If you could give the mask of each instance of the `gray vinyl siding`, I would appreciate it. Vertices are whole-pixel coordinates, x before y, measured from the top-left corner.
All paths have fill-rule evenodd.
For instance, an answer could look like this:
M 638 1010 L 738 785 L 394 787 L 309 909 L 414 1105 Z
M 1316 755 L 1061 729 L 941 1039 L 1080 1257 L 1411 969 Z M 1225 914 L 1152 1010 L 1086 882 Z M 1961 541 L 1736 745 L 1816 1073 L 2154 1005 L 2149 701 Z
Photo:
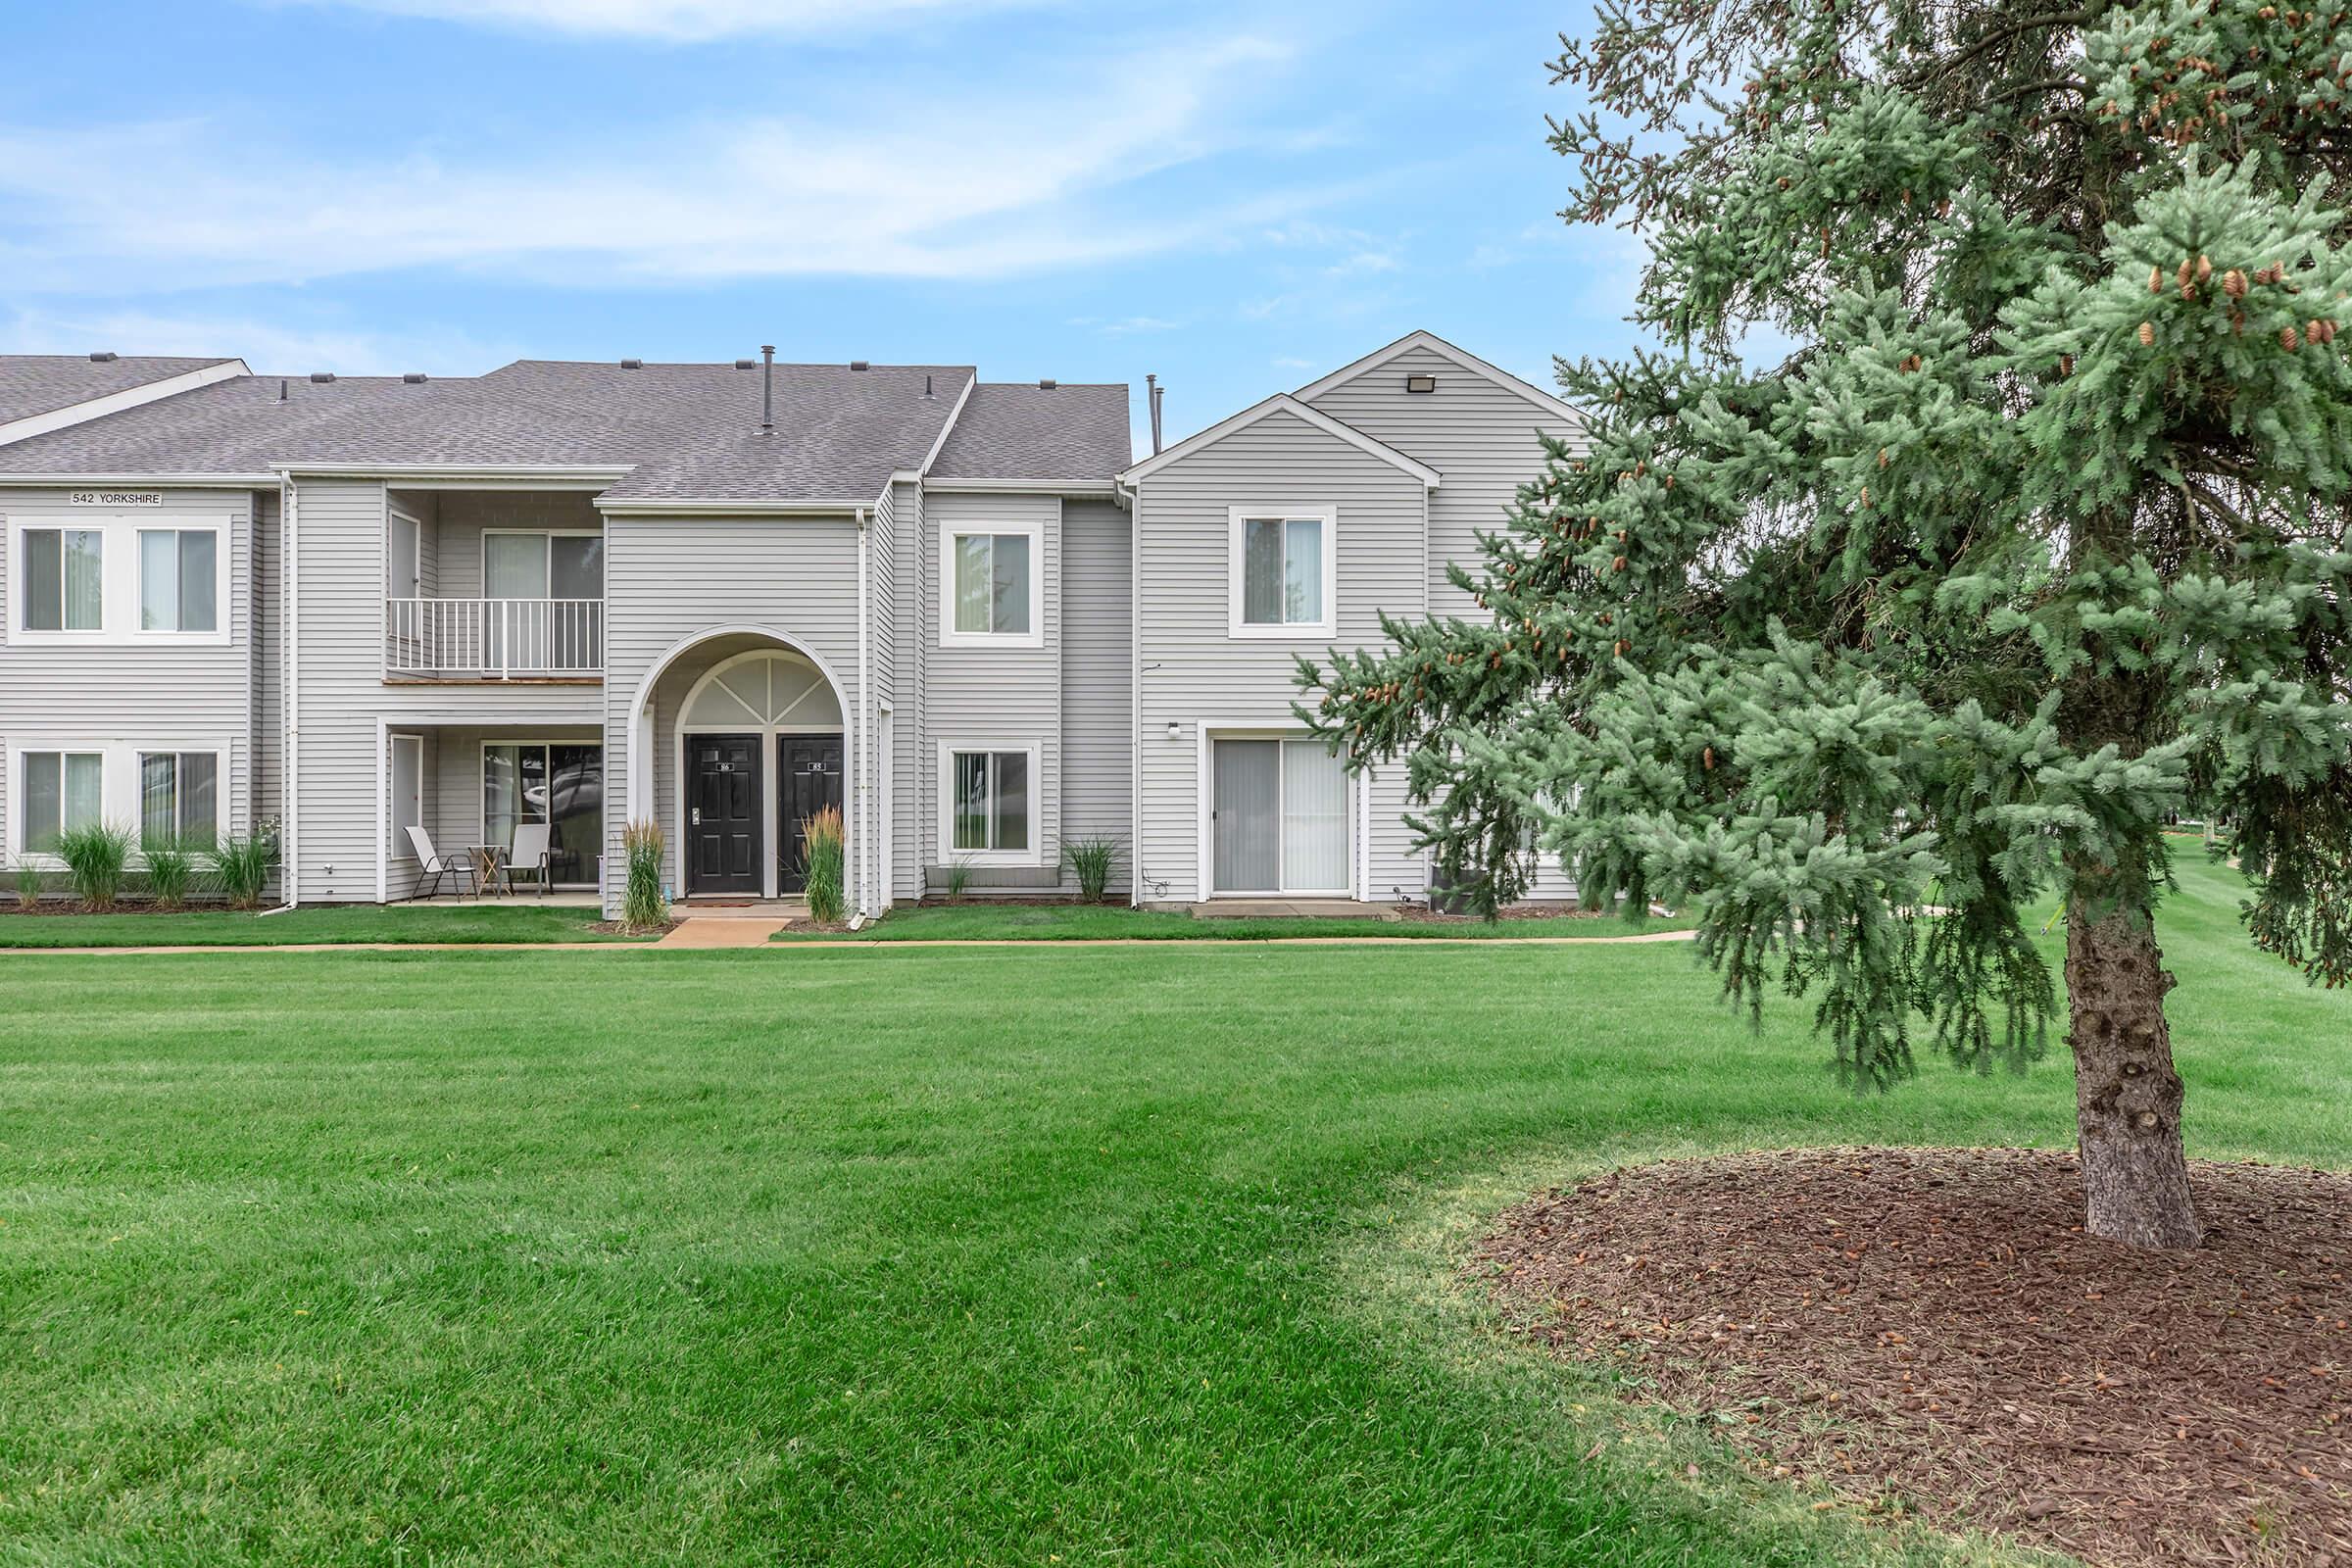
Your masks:
M 1056 886 L 1061 838 L 1062 758 L 1062 505 L 1055 497 L 933 492 L 926 507 L 932 608 L 926 647 L 925 706 L 931 744 L 917 764 L 929 778 L 931 805 L 925 823 L 927 867 L 945 866 L 955 854 L 940 838 L 939 804 L 948 787 L 942 758 L 946 751 L 1035 746 L 1038 754 L 1033 813 L 1036 863 L 976 865 L 971 885 L 1011 890 Z M 946 646 L 941 643 L 940 586 L 948 569 L 945 542 L 953 530 L 985 529 L 994 525 L 1038 526 L 1042 553 L 1042 596 L 1033 608 L 1044 632 L 1040 648 Z
M 1483 618 L 1472 597 L 1448 582 L 1445 566 L 1449 560 L 1475 570 L 1483 560 L 1477 534 L 1507 527 L 1518 487 L 1541 476 L 1545 459 L 1539 432 L 1582 444 L 1579 426 L 1548 413 L 1523 395 L 1464 368 L 1436 352 L 1415 347 L 1320 393 L 1311 401 L 1320 411 L 1441 471 L 1444 481 L 1430 496 L 1428 605 L 1434 614 Z M 1529 894 L 1534 900 L 1572 899 L 1575 886 L 1555 860 L 1546 860 Z M 1384 798 L 1402 808 L 1402 786 L 1375 779 L 1376 814 Z M 1407 393 L 1404 378 L 1418 372 L 1437 377 L 1435 393 Z M 1387 885 L 1376 882 L 1370 895 L 1386 899 Z M 1408 858 L 1422 858 L 1401 846 L 1396 852 Z
M 252 821 L 256 690 L 253 677 L 255 497 L 250 493 L 214 490 L 167 490 L 164 505 L 128 513 L 74 506 L 65 490 L 0 489 L 0 813 L 14 813 L 19 783 L 11 749 L 54 743 L 122 747 L 166 744 L 220 752 L 220 826 L 228 832 L 246 832 Z M 100 517 L 168 524 L 174 519 L 218 520 L 225 524 L 227 595 L 219 609 L 229 636 L 224 644 L 76 644 L 28 641 L 15 631 L 22 617 L 12 577 L 19 567 L 11 525 L 85 527 Z M 110 817 L 122 814 L 111 803 L 120 799 L 109 759 Z M 138 611 L 133 604 L 110 603 L 109 619 Z M 109 533 L 108 551 L 123 548 L 124 534 Z
M 620 835 L 631 815 L 655 817 L 665 835 L 670 885 L 682 894 L 676 743 L 677 715 L 694 681 L 720 660 L 767 642 L 764 636 L 710 636 L 731 627 L 775 635 L 805 650 L 830 669 L 848 721 L 844 759 L 856 756 L 858 608 L 857 588 L 859 530 L 853 518 L 703 517 L 667 518 L 611 517 L 607 521 L 608 671 L 605 691 L 606 769 L 608 784 L 608 865 L 622 866 Z M 652 800 L 635 799 L 630 720 L 638 696 L 662 661 L 684 644 L 692 644 L 662 669 L 646 708 L 652 721 Z M 608 906 L 616 908 L 621 878 L 608 876 Z M 846 780 L 845 799 L 854 799 L 856 779 Z
M 1424 488 L 1417 478 L 1290 414 L 1277 412 L 1165 466 L 1141 482 L 1136 525 L 1140 562 L 1142 839 L 1136 860 L 1144 899 L 1189 901 L 1204 895 L 1200 885 L 1200 750 L 1202 722 L 1295 727 L 1294 656 L 1322 657 L 1325 640 L 1235 639 L 1230 634 L 1229 508 L 1331 506 L 1337 510 L 1335 642 L 1345 649 L 1380 643 L 1379 612 L 1418 614 L 1426 603 Z M 1363 891 L 1384 898 L 1392 886 L 1417 887 L 1425 879 L 1405 847 L 1392 789 L 1374 803 L 1372 833 L 1358 838 L 1354 853 Z
M 889 583 L 897 607 L 891 624 L 895 688 L 893 782 L 895 798 L 891 809 L 893 900 L 918 901 L 924 893 L 926 853 L 934 808 L 929 772 L 920 760 L 929 753 L 925 652 L 933 601 L 929 591 L 926 496 L 918 484 L 894 485 L 891 535 L 887 553 L 877 551 L 878 576 Z
M 382 635 L 387 515 L 385 487 L 376 479 L 302 479 L 294 487 L 295 637 L 292 669 L 296 791 L 295 866 L 298 898 L 307 904 L 375 900 L 382 798 L 378 725 L 400 728 L 447 722 L 598 723 L 603 710 L 603 694 L 594 686 L 518 683 L 386 683 L 382 677 Z M 403 890 L 388 879 L 387 896 L 399 897 Z
M 1133 806 L 1134 715 L 1131 662 L 1132 583 L 1131 515 L 1108 501 L 1066 501 L 1062 513 L 1062 786 L 1060 829 L 1064 842 L 1085 837 L 1109 837 L 1119 842 L 1122 854 L 1111 887 L 1123 895 L 1131 887 L 1129 844 Z
M 1476 535 L 1506 526 L 1518 487 L 1542 476 L 1544 458 L 1538 431 L 1563 438 L 1579 434 L 1574 424 L 1551 416 L 1519 393 L 1480 376 L 1426 349 L 1411 349 L 1317 395 L 1312 404 L 1326 414 L 1441 471 L 1444 481 L 1430 496 L 1429 605 L 1436 614 L 1479 615 L 1473 599 L 1447 582 L 1444 565 L 1449 559 L 1474 569 L 1482 559 Z M 1425 395 L 1405 392 L 1405 377 L 1415 372 L 1435 375 L 1439 390 Z
M 282 818 L 284 808 L 283 659 L 284 655 L 281 500 L 277 492 L 270 491 L 256 495 L 251 662 L 254 715 L 252 787 L 254 822 Z

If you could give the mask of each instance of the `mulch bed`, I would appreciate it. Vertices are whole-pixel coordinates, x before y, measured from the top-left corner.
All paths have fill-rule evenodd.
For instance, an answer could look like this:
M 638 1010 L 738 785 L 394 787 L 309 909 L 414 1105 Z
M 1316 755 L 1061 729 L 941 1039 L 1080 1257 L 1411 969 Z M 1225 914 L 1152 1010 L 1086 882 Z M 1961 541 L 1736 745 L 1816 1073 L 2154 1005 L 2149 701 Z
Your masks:
M 2193 1253 L 2147 1253 L 2085 1237 L 2074 1155 L 2025 1150 L 1827 1150 L 1745 1155 L 1629 1168 L 1507 1211 L 1466 1271 L 1495 1289 L 1519 1332 L 1578 1359 L 1602 1359 L 1648 1380 L 1662 1400 L 1683 1411 L 1728 1412 L 1759 1466 L 1869 1501 L 1895 1491 L 1913 1510 L 1946 1524 L 2001 1531 L 2100 1563 L 2352 1565 L 2352 1176 L 2253 1165 L 2196 1163 L 2192 1178 L 2206 1244 Z

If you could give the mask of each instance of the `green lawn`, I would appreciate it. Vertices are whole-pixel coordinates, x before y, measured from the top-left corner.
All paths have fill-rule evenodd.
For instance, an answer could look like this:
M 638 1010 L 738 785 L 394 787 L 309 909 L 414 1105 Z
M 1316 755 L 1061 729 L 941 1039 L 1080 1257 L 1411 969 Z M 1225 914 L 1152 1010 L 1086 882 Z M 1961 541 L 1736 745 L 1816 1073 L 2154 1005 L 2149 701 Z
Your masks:
M 0 1564 L 1793 1564 L 1952 1560 L 1740 1475 L 1698 1425 L 1618 1414 L 1600 1383 L 1492 1339 L 1446 1278 L 1452 1248 L 1510 1186 L 1659 1152 L 1837 1141 L 2066 1143 L 2073 1096 L 2063 1061 L 1981 1080 L 1930 1062 L 1921 1082 L 1885 1099 L 1842 1096 L 1787 1003 L 1756 1038 L 1719 1007 L 1687 948 L 1314 947 L 1200 943 L 1113 948 L 4 957 L 0 971 Z M 2311 991 L 2233 940 L 2226 876 L 2197 865 L 2168 943 L 2197 1152 L 2352 1164 L 2352 997 Z
M 535 943 L 628 940 L 600 934 L 591 928 L 604 918 L 594 907 L 544 906 L 520 901 L 497 905 L 424 905 L 306 906 L 270 916 L 207 908 L 169 914 L 0 914 L 0 949 L 22 948 L 174 946 L 260 946 L 327 943 Z
M 778 932 L 776 942 L 849 939 L 880 942 L 977 939 L 1050 941 L 1100 940 L 1259 940 L 1313 937 L 1516 938 L 1562 936 L 1596 937 L 1680 928 L 1690 922 L 1657 916 L 1640 924 L 1619 915 L 1525 917 L 1489 922 L 1472 919 L 1432 920 L 1296 916 L 1201 918 L 1186 911 L 1056 904 L 1029 906 L 1004 904 L 904 907 L 856 933 Z

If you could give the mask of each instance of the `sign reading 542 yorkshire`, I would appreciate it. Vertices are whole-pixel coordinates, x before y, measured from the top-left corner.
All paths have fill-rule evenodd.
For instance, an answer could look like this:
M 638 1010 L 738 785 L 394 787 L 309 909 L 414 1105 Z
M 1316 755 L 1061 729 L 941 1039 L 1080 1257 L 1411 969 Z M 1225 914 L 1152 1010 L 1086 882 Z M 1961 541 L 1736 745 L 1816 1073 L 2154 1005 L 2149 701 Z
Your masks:
M 159 491 L 78 491 L 70 493 L 70 504 L 75 506 L 136 507 L 161 507 L 164 503 L 163 493 Z

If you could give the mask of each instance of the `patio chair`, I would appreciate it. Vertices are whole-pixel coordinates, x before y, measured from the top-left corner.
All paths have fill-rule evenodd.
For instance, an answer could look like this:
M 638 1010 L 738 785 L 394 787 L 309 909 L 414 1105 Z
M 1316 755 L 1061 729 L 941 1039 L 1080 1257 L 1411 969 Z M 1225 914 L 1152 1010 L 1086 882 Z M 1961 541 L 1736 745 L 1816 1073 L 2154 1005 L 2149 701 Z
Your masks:
M 552 885 L 551 828 L 546 823 L 520 823 L 514 828 L 511 852 L 506 869 L 509 889 L 513 891 L 513 877 L 518 871 L 529 872 L 536 878 L 539 892 L 543 899 Z
M 466 857 L 451 858 L 437 853 L 426 831 L 420 826 L 412 825 L 405 829 L 420 866 L 420 878 L 412 899 L 429 896 L 424 878 L 431 877 L 430 892 L 437 893 L 444 877 L 457 876 L 463 892 L 466 883 L 475 881 L 475 874 L 469 858 Z

